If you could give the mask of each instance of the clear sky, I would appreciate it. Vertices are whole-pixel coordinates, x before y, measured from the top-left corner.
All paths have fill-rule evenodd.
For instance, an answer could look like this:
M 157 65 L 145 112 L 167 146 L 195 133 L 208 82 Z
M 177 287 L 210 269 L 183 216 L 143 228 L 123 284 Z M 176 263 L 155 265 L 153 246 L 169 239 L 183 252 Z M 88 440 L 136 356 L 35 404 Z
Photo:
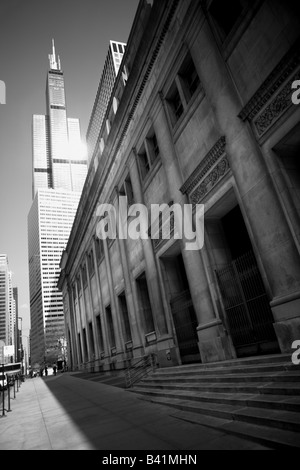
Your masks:
M 6 83 L 6 104 L 0 104 L 0 253 L 8 255 L 10 269 L 13 273 L 13 286 L 19 289 L 19 314 L 22 318 L 23 335 L 28 336 L 30 324 L 28 262 L 27 233 L 27 218 L 32 201 L 32 139 L 31 134 L 32 114 L 46 114 L 45 90 L 48 67 L 48 55 L 51 51 L 51 39 L 55 39 L 56 52 L 60 57 L 65 80 L 68 117 L 80 118 L 82 138 L 85 137 L 89 120 L 108 49 L 110 39 L 126 43 L 127 41 L 140 0 L 0 0 L 0 79 Z M 26 339 L 22 339 L 26 348 Z

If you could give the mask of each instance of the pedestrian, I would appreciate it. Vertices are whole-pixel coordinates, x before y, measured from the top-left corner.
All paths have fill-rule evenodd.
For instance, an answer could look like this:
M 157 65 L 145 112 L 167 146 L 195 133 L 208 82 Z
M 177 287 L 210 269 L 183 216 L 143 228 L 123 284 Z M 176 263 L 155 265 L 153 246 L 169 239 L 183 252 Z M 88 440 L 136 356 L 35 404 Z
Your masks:
M 43 368 L 40 368 L 40 376 L 43 377 Z
M 48 368 L 46 364 L 45 367 L 45 376 L 48 376 Z
M 56 377 L 56 375 L 57 367 L 55 363 L 53 366 L 53 372 Z

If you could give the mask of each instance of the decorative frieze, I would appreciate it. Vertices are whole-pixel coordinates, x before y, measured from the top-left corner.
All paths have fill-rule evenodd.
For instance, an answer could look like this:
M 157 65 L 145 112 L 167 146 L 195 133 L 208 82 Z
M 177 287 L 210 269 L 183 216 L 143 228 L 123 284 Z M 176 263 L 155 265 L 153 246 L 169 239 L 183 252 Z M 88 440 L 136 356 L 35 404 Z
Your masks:
M 292 92 L 292 83 L 296 80 L 300 80 L 300 72 L 293 76 L 284 87 L 271 102 L 267 107 L 263 109 L 256 119 L 254 119 L 253 124 L 256 132 L 259 137 L 263 135 L 277 120 L 286 110 L 293 106 L 291 98 Z
M 200 163 L 185 183 L 180 189 L 183 194 L 187 194 L 192 204 L 199 204 L 213 188 L 227 173 L 230 169 L 229 162 L 225 152 L 226 140 L 224 136 L 222 136 Z
M 197 167 L 188 179 L 180 189 L 183 194 L 190 194 L 191 192 L 198 184 L 203 179 L 220 158 L 220 157 L 224 155 L 225 151 L 226 140 L 224 136 L 222 136 L 204 158 Z
M 300 41 L 298 40 L 260 87 L 243 109 L 238 116 L 244 121 L 248 120 L 253 126 L 255 132 L 258 138 L 262 137 L 293 104 L 291 99 L 292 93 L 292 83 L 300 78 Z
M 213 188 L 225 175 L 230 169 L 229 163 L 226 155 L 222 159 L 199 185 L 194 192 L 190 195 L 190 199 L 192 204 L 199 204 L 204 198 Z

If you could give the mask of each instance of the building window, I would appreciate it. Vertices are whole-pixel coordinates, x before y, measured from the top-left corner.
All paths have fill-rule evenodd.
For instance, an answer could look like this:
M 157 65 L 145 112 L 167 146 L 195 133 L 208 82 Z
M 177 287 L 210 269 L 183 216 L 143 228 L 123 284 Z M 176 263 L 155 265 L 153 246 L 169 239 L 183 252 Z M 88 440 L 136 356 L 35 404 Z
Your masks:
M 175 125 L 182 115 L 184 111 L 183 104 L 177 87 L 175 83 L 174 83 L 167 97 L 167 102 L 169 110 L 169 112 L 173 126 Z
M 129 342 L 132 340 L 130 324 L 127 305 L 125 294 L 124 293 L 119 296 L 119 303 L 120 313 L 122 324 L 123 334 L 125 343 Z
M 87 266 L 83 265 L 82 270 L 82 276 L 83 286 L 84 288 L 87 287 L 88 282 L 87 279 L 87 274 L 86 267 Z
M 151 129 L 148 134 L 145 140 L 143 145 L 138 153 L 138 162 L 140 173 L 141 179 L 144 180 L 159 156 L 160 152 L 157 139 L 155 132 Z
M 188 55 L 178 74 L 183 93 L 187 104 L 189 102 L 197 90 L 200 86 L 200 80 L 193 61 L 190 55 Z
M 201 83 L 194 63 L 190 53 L 188 53 L 179 70 L 169 91 L 166 96 L 166 100 L 169 116 L 172 124 L 174 127 L 186 110 L 194 95 L 201 87 Z
M 249 3 L 248 0 L 231 0 L 228 2 L 224 2 L 224 0 L 213 0 L 210 4 L 208 8 L 209 15 L 212 20 L 215 27 L 220 40 L 224 42 L 227 37 L 233 29 L 241 15 Z
M 140 171 L 141 179 L 144 180 L 150 170 L 150 165 L 147 154 L 144 148 L 142 148 L 140 152 L 138 154 L 138 163 Z
M 103 239 L 96 238 L 95 242 L 96 252 L 96 256 L 98 264 L 99 264 L 102 259 L 104 255 Z
M 149 294 L 147 282 L 145 274 L 141 275 L 136 281 L 139 300 L 140 310 L 142 314 L 142 317 L 144 321 L 145 334 L 151 333 L 155 331 L 155 329 L 152 311 Z
M 78 295 L 82 294 L 81 293 L 81 282 L 80 277 L 79 275 L 77 279 L 77 283 Z
M 116 347 L 115 335 L 114 330 L 113 324 L 111 307 L 109 306 L 107 306 L 105 310 L 106 312 L 106 314 L 108 329 L 109 342 L 110 346 L 111 349 Z
M 130 176 L 128 175 L 125 180 L 119 191 L 120 196 L 126 196 L 128 201 L 128 205 L 130 206 L 134 204 L 134 197 L 132 185 Z
M 101 320 L 100 315 L 97 315 L 96 318 L 97 337 L 100 352 L 103 352 L 104 350 L 103 333 L 102 334 Z
M 94 260 L 93 255 L 93 250 L 89 253 L 88 258 L 88 266 L 89 276 L 91 277 L 95 272 Z

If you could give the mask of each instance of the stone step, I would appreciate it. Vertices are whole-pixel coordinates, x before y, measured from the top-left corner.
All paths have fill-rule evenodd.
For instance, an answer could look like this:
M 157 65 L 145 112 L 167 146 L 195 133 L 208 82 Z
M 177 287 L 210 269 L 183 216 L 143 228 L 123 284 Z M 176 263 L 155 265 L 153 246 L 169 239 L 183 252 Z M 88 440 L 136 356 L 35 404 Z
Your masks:
M 237 383 L 213 383 L 215 384 L 201 382 L 191 383 L 188 382 L 184 383 L 170 383 L 166 384 L 165 382 L 149 381 L 143 380 L 136 385 L 140 388 L 149 389 L 182 390 L 204 392 L 244 393 L 253 394 L 291 395 L 300 396 L 300 383 L 297 382 L 293 383 L 262 383 L 252 383 L 248 382 L 243 384 Z
M 173 371 L 184 369 L 186 370 L 195 368 L 204 369 L 208 368 L 212 369 L 217 368 L 221 368 L 223 369 L 228 367 L 241 366 L 243 367 L 253 365 L 253 366 L 266 364 L 268 365 L 281 363 L 292 364 L 291 359 L 291 354 L 278 354 L 274 355 L 270 355 L 249 357 L 216 362 L 206 363 L 189 364 L 171 367 Z M 165 369 L 159 369 L 162 370 L 167 370 Z
M 231 383 L 258 382 L 262 383 L 277 382 L 296 382 L 300 383 L 300 371 L 286 371 L 273 373 L 271 372 L 267 372 L 260 374 L 250 372 L 246 374 L 244 370 L 244 374 L 209 375 L 204 375 L 201 373 L 195 374 L 167 375 L 163 375 L 155 373 L 143 379 L 142 382 L 147 383 L 155 383 L 159 384 L 164 383 L 175 383 L 179 382 L 200 383 L 206 382 L 213 383 L 218 383 L 222 382 Z
M 263 412 L 259 409 L 223 404 L 194 402 L 189 400 L 183 399 L 169 398 L 166 400 L 165 398 L 157 397 L 144 396 L 140 398 L 154 403 L 161 404 L 181 410 L 196 413 L 202 414 L 228 420 L 229 421 L 235 420 L 263 426 L 300 433 L 300 414 L 286 411 L 264 409 Z
M 238 421 L 230 421 L 219 418 L 183 411 L 176 411 L 171 415 L 178 419 L 210 428 L 224 431 L 224 433 L 251 440 L 272 449 L 281 450 L 300 450 L 300 444 L 299 433 L 286 430 L 279 429 Z
M 171 376 L 176 377 L 182 375 L 200 374 L 203 375 L 216 375 L 216 374 L 220 375 L 245 373 L 245 367 L 238 365 L 240 366 L 235 366 L 223 368 L 221 367 L 217 368 L 201 367 L 198 366 L 190 367 L 181 366 L 180 368 L 169 368 L 157 369 L 155 373 L 157 376 L 166 377 Z M 263 373 L 268 372 L 273 373 L 277 372 L 292 371 L 296 372 L 299 371 L 300 376 L 300 370 L 299 366 L 296 366 L 289 362 L 282 362 L 284 363 L 266 364 L 261 364 L 251 365 L 247 366 L 247 371 L 255 373 Z
M 189 400 L 198 402 L 202 402 L 223 404 L 227 404 L 241 407 L 244 406 L 288 411 L 296 413 L 296 412 L 300 413 L 300 397 L 294 397 L 279 395 L 270 395 L 266 396 L 254 394 L 233 394 L 204 392 L 200 393 L 195 391 L 179 390 L 172 391 L 161 389 L 163 390 L 152 390 L 135 387 L 132 392 L 142 395 L 154 397 L 175 398 Z

